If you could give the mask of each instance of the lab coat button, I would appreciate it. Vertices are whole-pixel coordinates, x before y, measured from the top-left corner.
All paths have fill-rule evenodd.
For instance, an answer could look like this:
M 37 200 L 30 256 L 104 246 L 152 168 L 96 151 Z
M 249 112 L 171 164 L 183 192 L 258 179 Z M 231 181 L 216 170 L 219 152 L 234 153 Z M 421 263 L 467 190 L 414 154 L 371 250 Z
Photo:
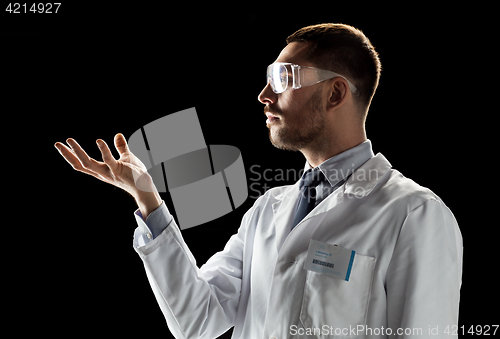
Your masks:
M 147 233 L 147 238 L 149 239 L 153 238 L 152 237 L 151 233 Z

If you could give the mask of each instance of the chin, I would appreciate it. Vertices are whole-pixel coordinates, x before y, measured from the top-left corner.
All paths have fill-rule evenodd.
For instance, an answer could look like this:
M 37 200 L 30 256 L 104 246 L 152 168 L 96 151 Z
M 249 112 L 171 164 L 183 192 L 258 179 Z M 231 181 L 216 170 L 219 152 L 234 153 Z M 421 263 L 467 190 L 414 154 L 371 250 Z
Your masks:
M 287 142 L 286 138 L 287 132 L 282 130 L 284 129 L 279 129 L 275 126 L 268 126 L 269 130 L 269 138 L 273 146 L 274 146 L 279 149 L 293 151 L 297 151 L 300 149 L 295 145 L 293 143 Z

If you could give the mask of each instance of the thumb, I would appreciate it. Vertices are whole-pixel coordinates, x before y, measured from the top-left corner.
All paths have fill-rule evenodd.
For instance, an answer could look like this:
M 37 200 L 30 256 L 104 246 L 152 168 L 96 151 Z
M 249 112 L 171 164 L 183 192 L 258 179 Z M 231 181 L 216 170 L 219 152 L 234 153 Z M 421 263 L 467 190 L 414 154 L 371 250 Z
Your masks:
M 115 135 L 114 140 L 115 146 L 118 151 L 120 155 L 126 153 L 130 152 L 125 138 L 122 133 L 119 133 Z

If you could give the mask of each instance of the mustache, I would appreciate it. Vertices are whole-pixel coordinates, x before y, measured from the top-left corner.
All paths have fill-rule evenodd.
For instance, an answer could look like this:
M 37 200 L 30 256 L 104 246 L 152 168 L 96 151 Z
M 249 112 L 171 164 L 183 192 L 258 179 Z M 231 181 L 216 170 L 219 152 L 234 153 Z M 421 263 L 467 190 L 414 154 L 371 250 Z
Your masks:
M 282 112 L 281 110 L 277 108 L 272 108 L 271 110 L 271 107 L 266 105 L 264 108 L 264 113 L 270 113 L 277 116 L 282 116 Z

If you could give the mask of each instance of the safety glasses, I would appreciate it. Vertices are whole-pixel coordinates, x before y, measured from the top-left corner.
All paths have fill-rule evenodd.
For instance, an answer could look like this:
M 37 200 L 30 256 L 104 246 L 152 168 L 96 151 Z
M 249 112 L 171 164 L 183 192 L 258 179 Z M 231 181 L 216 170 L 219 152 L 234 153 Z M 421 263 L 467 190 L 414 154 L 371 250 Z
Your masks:
M 357 94 L 357 89 L 348 79 L 341 75 L 331 71 L 311 67 L 301 66 L 294 64 L 277 62 L 268 66 L 267 71 L 267 81 L 271 86 L 274 92 L 278 94 L 286 91 L 289 85 L 294 89 L 299 89 L 299 88 L 313 85 L 323 81 L 337 77 L 341 77 L 346 80 L 352 93 Z

